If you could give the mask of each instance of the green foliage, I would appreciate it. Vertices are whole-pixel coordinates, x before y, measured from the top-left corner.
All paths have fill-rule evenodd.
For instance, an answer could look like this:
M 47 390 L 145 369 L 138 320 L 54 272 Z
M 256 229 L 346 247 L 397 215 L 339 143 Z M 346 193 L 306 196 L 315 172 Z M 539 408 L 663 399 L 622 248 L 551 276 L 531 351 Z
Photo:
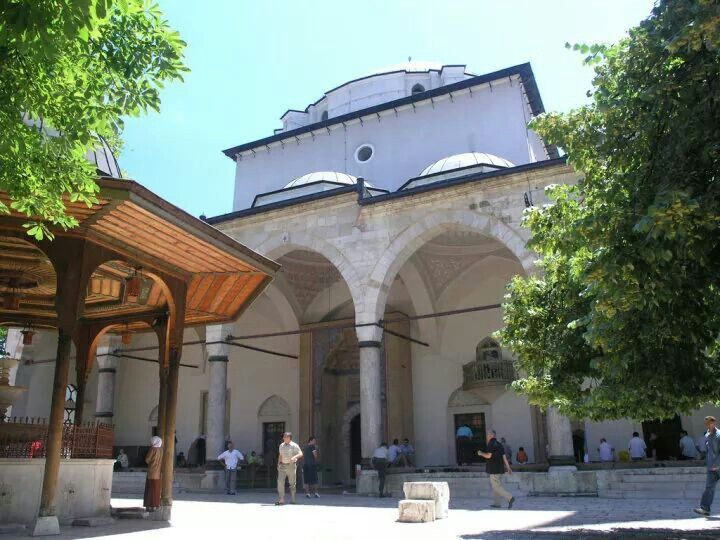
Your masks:
M 669 0 L 659 2 L 648 19 L 630 31 L 627 38 L 612 46 L 575 46 L 595 69 L 591 104 L 566 114 L 546 114 L 532 125 L 546 140 L 565 149 L 570 163 L 583 177 L 576 186 L 559 186 L 548 189 L 552 204 L 528 210 L 524 221 L 532 233 L 531 247 L 540 255 L 541 276 L 514 279 L 509 288 L 504 315 L 506 327 L 498 336 L 515 352 L 523 378 L 513 384 L 535 404 L 557 406 L 565 415 L 597 419 L 632 418 L 637 419 L 666 418 L 720 399 L 720 123 L 720 3 L 712 0 Z
M 50 235 L 49 225 L 70 228 L 77 225 L 76 220 L 66 214 L 63 197 L 91 205 L 98 190 L 95 169 L 83 158 L 88 151 L 100 146 L 99 136 L 105 138 L 113 148 L 118 149 L 124 118 L 160 108 L 159 93 L 166 81 L 181 80 L 186 68 L 181 60 L 185 44 L 177 33 L 170 28 L 156 5 L 144 0 L 0 0 L 0 160 L 0 190 L 9 193 L 11 208 L 29 217 L 28 233 L 38 238 Z M 0 200 L 0 213 L 9 213 L 9 207 Z

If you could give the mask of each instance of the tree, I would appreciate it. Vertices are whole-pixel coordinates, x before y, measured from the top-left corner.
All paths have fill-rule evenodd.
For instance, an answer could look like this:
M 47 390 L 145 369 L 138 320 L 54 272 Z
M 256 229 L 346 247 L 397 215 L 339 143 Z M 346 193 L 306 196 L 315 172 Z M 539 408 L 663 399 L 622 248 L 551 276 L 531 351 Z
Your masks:
M 720 175 L 720 3 L 713 0 L 665 0 L 658 3 L 649 17 L 614 46 L 575 46 L 595 69 L 591 104 L 565 114 L 546 114 L 532 125 L 549 142 L 562 147 L 581 180 L 574 186 L 555 186 L 548 190 L 552 204 L 529 210 L 524 219 L 532 234 L 531 247 L 539 254 L 540 275 L 515 278 L 510 285 L 504 309 L 505 327 L 498 336 L 514 352 L 523 377 L 513 387 L 539 406 L 556 405 L 564 415 L 597 419 L 633 418 L 638 420 L 670 417 L 720 399 Z
M 146 0 L 5 0 L 0 3 L 0 165 L 0 192 L 7 193 L 7 198 L 0 197 L 0 213 L 7 213 L 12 209 L 28 217 L 28 233 L 38 238 L 51 235 L 50 225 L 68 229 L 78 224 L 65 210 L 65 200 L 93 203 L 97 192 L 96 172 L 84 157 L 88 151 L 101 145 L 101 136 L 117 151 L 125 117 L 160 108 L 159 92 L 165 82 L 181 79 L 186 68 L 181 60 L 185 44 L 163 19 L 158 7 Z

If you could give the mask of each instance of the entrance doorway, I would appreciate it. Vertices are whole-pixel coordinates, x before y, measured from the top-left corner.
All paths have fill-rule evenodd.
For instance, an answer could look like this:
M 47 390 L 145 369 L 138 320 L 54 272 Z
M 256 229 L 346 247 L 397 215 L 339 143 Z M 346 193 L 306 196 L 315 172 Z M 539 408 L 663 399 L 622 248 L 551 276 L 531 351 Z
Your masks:
M 278 449 L 282 441 L 282 437 L 285 430 L 285 422 L 268 422 L 263 424 L 262 438 L 263 442 L 263 453 L 264 463 L 268 466 L 269 470 L 275 470 L 277 465 Z
M 484 413 L 472 413 L 470 414 L 455 414 L 454 419 L 456 439 L 456 457 L 458 465 L 465 464 L 479 463 L 485 460 L 476 454 L 478 450 L 486 451 L 486 430 L 485 417 Z
M 647 446 L 647 455 L 650 459 L 654 456 L 657 460 L 667 460 L 671 458 L 677 458 L 679 453 L 679 443 L 682 426 L 680 417 L 676 415 L 674 418 L 666 420 L 658 420 L 646 421 L 642 423 L 643 431 L 643 436 Z
M 361 444 L 361 430 L 360 415 L 356 415 L 350 422 L 350 477 L 355 480 L 356 476 L 356 465 L 361 463 L 362 459 Z

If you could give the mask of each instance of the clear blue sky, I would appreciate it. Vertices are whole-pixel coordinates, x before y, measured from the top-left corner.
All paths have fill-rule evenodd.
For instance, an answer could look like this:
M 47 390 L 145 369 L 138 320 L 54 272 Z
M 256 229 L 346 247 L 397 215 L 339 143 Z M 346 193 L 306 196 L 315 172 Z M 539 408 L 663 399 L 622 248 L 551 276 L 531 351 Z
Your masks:
M 212 216 L 232 210 L 234 163 L 221 153 L 223 149 L 269 135 L 280 125 L 279 117 L 289 108 L 302 109 L 322 96 L 323 92 L 382 66 L 407 61 L 407 57 L 450 64 L 467 64 L 468 71 L 479 75 L 530 60 L 547 110 L 565 111 L 585 102 L 593 71 L 581 65 L 581 56 L 564 48 L 565 42 L 612 42 L 650 13 L 652 0 L 395 0 L 354 2 L 321 0 L 255 2 L 231 0 L 192 2 L 185 0 L 159 0 L 162 11 L 187 42 L 186 61 L 191 70 L 183 84 L 172 84 L 163 91 L 161 113 L 128 120 L 120 163 L 129 176 L 192 214 Z

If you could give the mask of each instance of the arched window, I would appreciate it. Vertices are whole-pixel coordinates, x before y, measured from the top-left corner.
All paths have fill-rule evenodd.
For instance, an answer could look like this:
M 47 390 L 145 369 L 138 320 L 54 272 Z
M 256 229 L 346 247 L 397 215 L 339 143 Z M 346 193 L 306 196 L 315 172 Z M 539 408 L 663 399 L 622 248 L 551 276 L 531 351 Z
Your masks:
M 77 397 L 77 387 L 72 384 L 68 384 L 66 388 L 66 398 L 64 410 L 64 424 L 73 424 L 75 421 L 75 413 Z
M 490 337 L 485 337 L 478 345 L 476 351 L 476 361 L 483 361 L 502 360 L 502 352 L 498 342 Z
M 414 95 L 420 93 L 427 91 L 426 90 L 424 86 L 418 83 L 413 86 L 411 90 L 411 94 Z
M 321 121 L 327 121 L 328 119 L 328 112 L 326 109 L 324 112 L 323 110 L 321 117 Z

